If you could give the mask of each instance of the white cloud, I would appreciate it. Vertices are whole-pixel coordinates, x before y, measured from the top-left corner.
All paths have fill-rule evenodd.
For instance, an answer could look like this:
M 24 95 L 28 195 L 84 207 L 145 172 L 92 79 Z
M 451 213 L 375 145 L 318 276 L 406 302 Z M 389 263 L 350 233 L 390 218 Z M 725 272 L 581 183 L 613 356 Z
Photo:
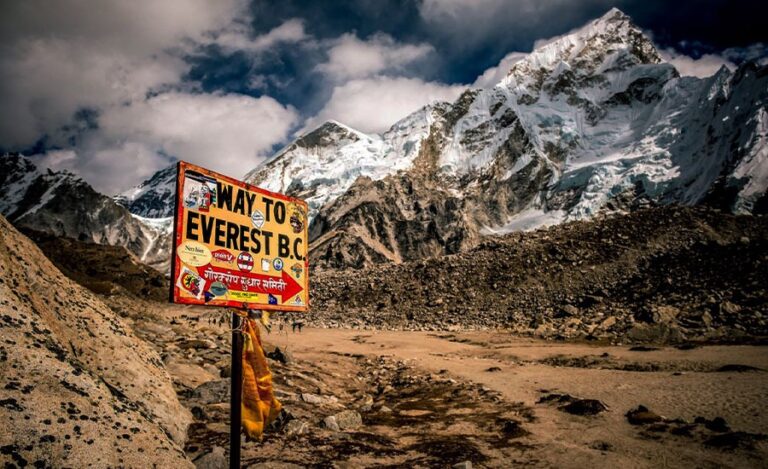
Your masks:
M 319 114 L 306 122 L 304 129 L 309 130 L 326 120 L 333 119 L 365 132 L 383 132 L 400 119 L 433 101 L 453 101 L 465 90 L 465 86 L 449 85 L 433 82 L 426 82 L 419 79 L 399 77 L 376 77 L 372 78 L 352 80 L 334 88 L 331 98 Z
M 143 97 L 148 91 L 166 83 L 177 83 L 188 67 L 171 50 L 186 41 L 198 41 L 204 38 L 207 31 L 218 29 L 227 25 L 243 6 L 242 0 L 226 0 L 214 2 L 203 0 L 139 0 L 128 2 L 117 0 L 104 0 L 96 3 L 68 0 L 51 3 L 44 0 L 5 3 L 0 21 L 0 99 L 6 114 L 15 118 L 0 121 L 0 141 L 5 147 L 20 148 L 31 145 L 45 133 L 56 142 L 57 131 L 69 122 L 76 111 L 85 107 L 99 110 Z
M 279 43 L 294 43 L 302 41 L 309 37 L 305 32 L 303 20 L 298 19 L 290 19 L 266 33 L 251 39 L 249 34 L 250 28 L 249 21 L 241 21 L 233 23 L 230 27 L 211 35 L 213 43 L 217 44 L 226 50 L 231 51 L 244 51 L 257 52 L 265 50 Z
M 30 39 L 16 43 L 13 51 L 5 51 L 0 58 L 0 99 L 7 115 L 13 115 L 14 119 L 4 119 L 0 125 L 0 142 L 7 146 L 20 147 L 32 145 L 44 133 L 56 140 L 59 129 L 70 121 L 74 113 L 81 108 L 102 109 L 143 97 L 148 90 L 163 84 L 177 81 L 186 68 L 180 60 L 170 57 L 149 57 L 128 56 L 94 46 L 76 44 L 56 39 Z
M 476 88 L 487 88 L 492 87 L 499 83 L 506 76 L 513 65 L 526 57 L 529 53 L 519 52 L 511 52 L 504 57 L 496 66 L 488 68 L 476 79 L 472 86 Z
M 400 119 L 433 101 L 440 100 L 452 101 L 464 90 L 464 86 L 451 85 L 403 76 L 421 61 L 428 59 L 435 49 L 429 44 L 407 44 L 398 42 L 388 35 L 379 33 L 363 41 L 353 34 L 345 34 L 330 41 L 324 41 L 321 45 L 328 48 L 328 61 L 319 65 L 314 69 L 323 75 L 330 90 L 330 98 L 316 115 L 306 121 L 300 133 L 309 130 L 327 120 L 336 120 L 364 132 L 383 132 Z
M 48 143 L 66 148 L 35 156 L 37 161 L 48 168 L 74 170 L 104 193 L 114 193 L 133 184 L 168 164 L 171 158 L 182 158 L 239 177 L 269 155 L 273 146 L 286 138 L 298 122 L 297 111 L 270 98 L 195 92 L 195 84 L 182 84 L 182 78 L 189 68 L 182 55 L 212 41 L 230 41 L 232 46 L 253 51 L 266 49 L 278 43 L 304 40 L 304 26 L 300 20 L 289 20 L 260 37 L 248 38 L 242 29 L 246 0 L 172 0 L 100 1 L 96 3 L 68 0 L 52 3 L 40 0 L 4 4 L 0 25 L 0 100 L 7 118 L 0 121 L 0 144 L 9 149 L 29 147 L 44 135 Z M 95 111 L 91 117 L 96 125 L 77 136 L 76 146 L 69 145 L 74 114 L 85 108 Z
M 384 34 L 378 34 L 365 41 L 359 39 L 353 34 L 345 34 L 334 41 L 328 52 L 329 61 L 319 65 L 316 69 L 338 80 L 345 80 L 370 77 L 386 71 L 390 72 L 403 70 L 406 66 L 434 52 L 434 48 L 427 44 L 414 45 L 397 43 L 393 38 Z
M 99 118 L 100 131 L 92 136 L 78 149 L 78 158 L 63 158 L 54 151 L 41 158 L 43 165 L 76 171 L 105 193 L 116 193 L 134 181 L 147 176 L 168 165 L 170 156 L 196 163 L 238 178 L 258 164 L 271 153 L 272 146 L 285 139 L 298 121 L 298 115 L 294 109 L 282 105 L 270 97 L 255 98 L 243 95 L 211 94 L 196 94 L 170 92 L 124 106 L 112 107 Z
M 693 76 L 702 78 L 711 76 L 724 66 L 732 70 L 736 68 L 736 64 L 722 56 L 714 54 L 705 54 L 697 59 L 678 52 L 673 49 L 669 48 L 663 50 L 659 50 L 662 59 L 674 66 L 682 76 Z

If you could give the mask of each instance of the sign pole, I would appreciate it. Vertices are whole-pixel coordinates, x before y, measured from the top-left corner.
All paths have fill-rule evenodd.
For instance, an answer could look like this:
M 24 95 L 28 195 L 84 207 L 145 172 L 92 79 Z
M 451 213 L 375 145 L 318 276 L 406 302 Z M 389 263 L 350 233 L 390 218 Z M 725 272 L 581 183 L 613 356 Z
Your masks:
M 233 309 L 232 314 L 232 338 L 231 361 L 230 418 L 230 469 L 240 469 L 240 445 L 242 382 L 242 350 L 243 342 L 241 330 L 242 319 Z

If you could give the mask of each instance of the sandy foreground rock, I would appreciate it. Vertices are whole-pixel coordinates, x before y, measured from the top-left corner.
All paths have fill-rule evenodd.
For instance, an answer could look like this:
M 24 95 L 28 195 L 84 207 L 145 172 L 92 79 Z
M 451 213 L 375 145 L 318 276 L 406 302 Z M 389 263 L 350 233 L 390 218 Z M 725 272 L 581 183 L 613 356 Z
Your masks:
M 0 426 L 0 462 L 5 467 L 191 467 L 181 448 L 191 416 L 179 401 L 158 354 L 135 336 L 125 322 L 92 293 L 69 280 L 47 260 L 32 242 L 17 232 L 4 218 L 0 216 L 0 328 L 2 339 L 0 346 Z

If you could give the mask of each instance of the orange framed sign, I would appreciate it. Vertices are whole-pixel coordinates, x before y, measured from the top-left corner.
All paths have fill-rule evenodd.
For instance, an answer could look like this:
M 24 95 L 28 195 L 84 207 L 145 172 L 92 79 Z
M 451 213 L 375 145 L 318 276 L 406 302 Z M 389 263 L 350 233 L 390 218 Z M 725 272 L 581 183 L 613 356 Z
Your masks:
M 256 309 L 288 311 L 308 311 L 309 302 L 308 226 L 308 207 L 304 201 L 259 188 L 186 162 L 178 162 L 177 171 L 171 281 L 171 302 L 215 306 L 246 307 Z

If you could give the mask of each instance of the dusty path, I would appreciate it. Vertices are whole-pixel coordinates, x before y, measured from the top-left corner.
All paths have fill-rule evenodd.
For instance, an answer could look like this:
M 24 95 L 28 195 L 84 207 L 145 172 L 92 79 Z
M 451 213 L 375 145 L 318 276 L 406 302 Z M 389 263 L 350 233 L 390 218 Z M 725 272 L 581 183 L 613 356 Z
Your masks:
M 764 407 L 768 392 L 768 373 L 763 371 L 715 371 L 726 365 L 745 365 L 768 371 L 768 347 L 738 346 L 717 346 L 680 350 L 671 347 L 648 351 L 631 351 L 626 347 L 552 343 L 515 338 L 503 333 L 439 333 L 305 329 L 302 333 L 270 334 L 267 342 L 290 349 L 301 362 L 316 363 L 325 371 L 332 367 L 329 357 L 342 355 L 391 356 L 427 373 L 443 373 L 460 382 L 470 381 L 499 392 L 506 400 L 523 403 L 533 409 L 536 420 L 525 427 L 531 434 L 519 440 L 526 448 L 521 453 L 536 465 L 567 467 L 653 467 L 764 466 L 768 453 L 765 440 L 756 442 L 753 449 L 722 449 L 703 443 L 716 433 L 694 431 L 694 436 L 671 435 L 662 428 L 630 425 L 625 416 L 626 412 L 642 404 L 668 419 L 682 419 L 690 423 L 700 416 L 709 419 L 723 417 L 732 430 L 757 434 L 768 433 L 768 420 Z M 581 398 L 599 399 L 610 409 L 596 416 L 570 415 L 549 404 L 536 402 L 547 392 L 565 393 Z M 489 460 L 488 466 L 504 467 L 504 460 Z

